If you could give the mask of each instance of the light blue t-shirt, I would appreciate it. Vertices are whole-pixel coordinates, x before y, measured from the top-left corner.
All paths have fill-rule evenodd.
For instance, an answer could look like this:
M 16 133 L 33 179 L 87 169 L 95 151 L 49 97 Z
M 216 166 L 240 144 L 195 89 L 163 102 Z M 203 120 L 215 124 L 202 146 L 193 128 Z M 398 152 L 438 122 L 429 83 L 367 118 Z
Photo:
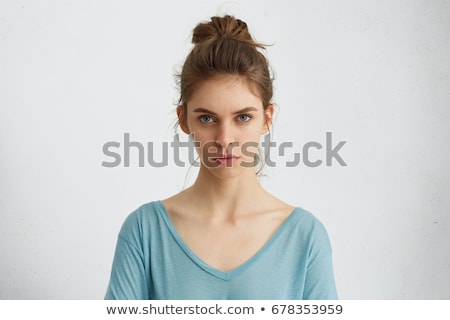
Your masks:
M 223 272 L 207 264 L 194 254 L 181 238 L 171 221 L 161 201 L 146 203 L 127 217 L 119 234 L 113 263 L 111 276 L 105 299 L 136 300 L 154 299 L 173 300 L 193 300 L 250 299 L 254 300 L 303 299 L 317 300 L 330 299 L 337 299 L 332 265 L 331 248 L 326 231 L 320 222 L 310 213 L 297 207 L 270 239 L 254 256 L 238 267 L 228 272 Z

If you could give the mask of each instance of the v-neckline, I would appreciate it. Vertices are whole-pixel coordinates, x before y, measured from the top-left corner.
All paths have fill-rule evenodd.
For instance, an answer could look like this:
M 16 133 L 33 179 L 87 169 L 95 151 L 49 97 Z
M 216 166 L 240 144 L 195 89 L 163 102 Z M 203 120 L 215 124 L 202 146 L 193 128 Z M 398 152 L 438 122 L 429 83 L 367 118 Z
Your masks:
M 276 230 L 260 249 L 255 252 L 252 256 L 241 264 L 229 271 L 223 271 L 207 263 L 196 254 L 194 253 L 183 239 L 175 227 L 164 205 L 161 200 L 155 202 L 164 221 L 171 234 L 178 245 L 188 257 L 196 264 L 205 271 L 214 276 L 225 281 L 229 281 L 247 269 L 263 255 L 272 245 L 287 227 L 295 215 L 298 210 L 297 206 L 294 208 L 285 220 Z

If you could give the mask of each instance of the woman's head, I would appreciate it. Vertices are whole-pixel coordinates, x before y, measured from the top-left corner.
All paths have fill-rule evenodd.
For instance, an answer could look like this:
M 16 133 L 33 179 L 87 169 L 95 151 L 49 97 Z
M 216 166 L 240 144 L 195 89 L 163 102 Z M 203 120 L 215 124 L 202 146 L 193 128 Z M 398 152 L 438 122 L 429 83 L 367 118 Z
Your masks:
M 228 75 L 236 76 L 246 81 L 252 91 L 261 99 L 264 111 L 270 106 L 273 93 L 272 80 L 266 58 L 258 49 L 264 49 L 263 45 L 255 42 L 250 34 L 245 22 L 228 15 L 223 17 L 212 17 L 210 21 L 198 24 L 193 31 L 192 43 L 194 47 L 186 59 L 179 77 L 180 94 L 179 109 L 179 124 L 183 129 L 186 119 L 186 110 L 193 93 L 204 81 Z
M 260 136 L 268 131 L 271 124 L 273 109 L 271 102 L 273 93 L 272 80 L 267 60 L 260 50 L 265 47 L 252 39 L 245 22 L 230 16 L 212 17 L 210 21 L 198 24 L 194 30 L 192 40 L 194 47 L 186 59 L 179 77 L 181 95 L 177 110 L 179 127 L 186 133 L 193 135 L 194 140 L 199 143 L 197 150 L 204 167 L 215 168 L 213 171 L 221 176 L 226 172 L 226 176 L 238 174 L 243 168 L 255 167 L 261 159 L 258 148 Z M 224 167 L 233 169 L 222 171 Z

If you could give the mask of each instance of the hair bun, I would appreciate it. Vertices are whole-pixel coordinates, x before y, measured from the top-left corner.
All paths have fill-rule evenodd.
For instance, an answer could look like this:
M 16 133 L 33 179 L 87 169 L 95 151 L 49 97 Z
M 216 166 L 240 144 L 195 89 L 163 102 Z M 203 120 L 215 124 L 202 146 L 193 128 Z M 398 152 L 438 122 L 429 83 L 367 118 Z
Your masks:
M 250 34 L 246 23 L 229 15 L 222 17 L 216 17 L 218 16 L 211 17 L 211 21 L 198 24 L 193 32 L 192 43 L 196 45 L 203 42 L 215 41 L 224 38 L 232 39 L 246 43 L 254 47 L 261 47 L 261 45 L 255 42 Z

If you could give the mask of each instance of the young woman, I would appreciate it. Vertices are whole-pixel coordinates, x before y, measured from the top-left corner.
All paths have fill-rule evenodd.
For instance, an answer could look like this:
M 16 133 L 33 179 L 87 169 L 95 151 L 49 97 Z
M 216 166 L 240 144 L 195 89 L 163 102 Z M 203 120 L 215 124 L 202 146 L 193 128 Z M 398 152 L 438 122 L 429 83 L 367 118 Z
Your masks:
M 252 39 L 245 22 L 230 16 L 211 18 L 210 22 L 198 24 L 193 33 L 194 47 L 185 62 L 179 79 L 181 92 L 180 104 L 177 109 L 178 123 L 182 130 L 194 138 L 200 161 L 199 175 L 192 186 L 170 198 L 145 204 L 128 216 L 120 231 L 106 299 L 337 299 L 332 267 L 331 249 L 325 229 L 313 215 L 301 208 L 284 203 L 264 190 L 258 181 L 256 169 L 259 140 L 269 130 L 274 111 L 272 104 L 272 81 L 265 56 L 260 51 L 263 47 Z

